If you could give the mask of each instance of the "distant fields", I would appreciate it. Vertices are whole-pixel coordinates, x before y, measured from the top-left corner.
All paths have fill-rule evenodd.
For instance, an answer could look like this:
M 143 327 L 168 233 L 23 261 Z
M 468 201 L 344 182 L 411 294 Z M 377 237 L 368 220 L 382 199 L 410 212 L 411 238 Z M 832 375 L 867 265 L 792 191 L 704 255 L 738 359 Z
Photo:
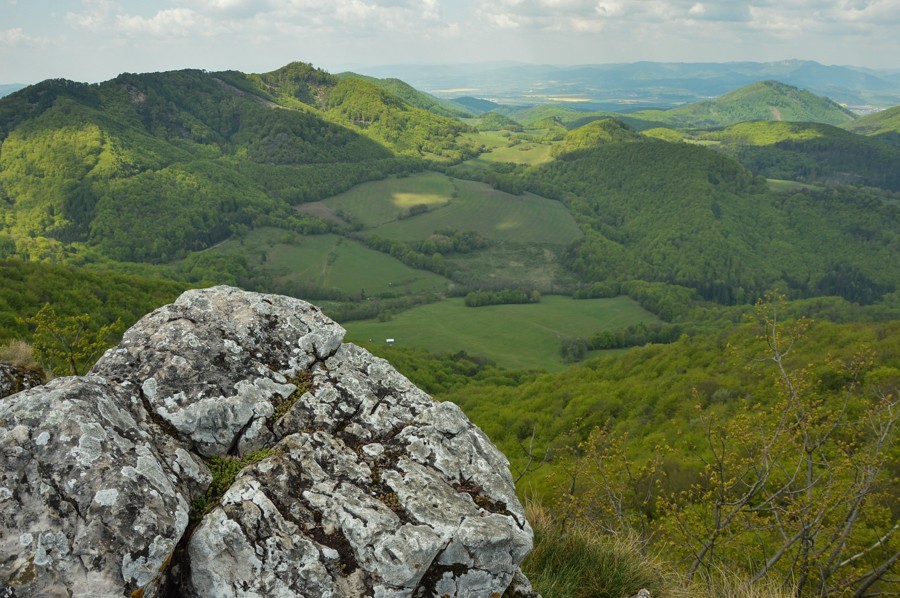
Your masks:
M 470 354 L 485 356 L 508 368 L 531 368 L 557 371 L 566 367 L 559 356 L 560 342 L 564 338 L 586 337 L 600 330 L 620 328 L 643 322 L 656 322 L 656 318 L 625 296 L 609 299 L 577 300 L 560 296 L 544 296 L 538 304 L 489 306 L 476 308 L 465 307 L 462 299 L 456 298 L 414 308 L 399 314 L 388 322 L 362 321 L 346 323 L 348 341 L 381 342 L 393 337 L 398 347 L 417 347 L 440 353 L 453 353 L 463 350 Z
M 562 203 L 531 194 L 517 196 L 493 189 L 482 183 L 453 179 L 457 194 L 447 205 L 416 216 L 382 225 L 373 229 L 373 233 L 381 237 L 406 241 L 425 239 L 438 229 L 453 228 L 463 231 L 475 231 L 491 240 L 505 242 L 566 245 L 579 238 L 582 234 L 571 214 Z
M 335 235 L 318 235 L 299 237 L 274 228 L 262 228 L 251 231 L 242 241 L 230 240 L 207 251 L 244 255 L 251 265 L 269 274 L 276 285 L 295 283 L 327 289 L 339 289 L 354 296 L 364 289 L 366 294 L 399 293 L 442 292 L 452 283 L 448 279 L 430 272 L 414 269 L 385 254 L 369 249 L 355 241 Z

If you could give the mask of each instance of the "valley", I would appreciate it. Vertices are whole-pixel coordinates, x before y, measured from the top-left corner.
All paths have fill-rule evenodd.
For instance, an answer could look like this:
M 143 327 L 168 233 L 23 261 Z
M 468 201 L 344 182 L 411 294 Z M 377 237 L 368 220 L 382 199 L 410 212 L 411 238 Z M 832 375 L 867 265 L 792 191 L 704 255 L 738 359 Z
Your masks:
M 656 67 L 553 69 L 488 70 L 469 80 L 451 69 L 364 76 L 293 63 L 269 73 L 185 71 L 125 75 L 97 85 L 55 79 L 17 90 L 0 99 L 0 358 L 22 342 L 34 344 L 34 363 L 55 377 L 69 373 L 59 352 L 75 352 L 85 332 L 122 331 L 145 313 L 189 289 L 224 284 L 310 300 L 347 329 L 347 339 L 385 358 L 435 399 L 455 402 L 507 454 L 520 491 L 548 509 L 623 535 L 642 533 L 641 550 L 672 546 L 674 566 L 730 567 L 750 578 L 761 571 L 776 581 L 796 579 L 790 558 L 765 564 L 778 549 L 814 568 L 833 556 L 866 555 L 818 580 L 839 594 L 891 559 L 890 530 L 897 530 L 897 447 L 893 440 L 900 367 L 900 124 L 896 106 L 864 116 L 846 106 L 900 103 L 900 94 L 867 78 L 855 88 L 835 84 L 848 71 L 809 65 L 703 67 L 678 66 L 664 90 Z M 762 478 L 756 499 L 784 510 L 740 510 L 727 533 L 711 526 L 707 507 L 736 503 L 742 483 Z M 816 556 L 781 542 L 790 525 L 846 541 Z M 816 483 L 783 477 L 796 456 L 821 450 Z M 55 309 L 61 348 L 42 346 L 43 306 Z M 698 557 L 697 536 L 727 534 L 715 555 Z M 852 525 L 842 528 L 852 501 L 835 501 L 814 517 L 814 504 L 837 496 L 859 498 Z M 770 449 L 781 473 L 761 474 L 756 459 Z M 556 82 L 511 93 L 522 82 L 551 74 Z M 621 84 L 589 95 L 602 73 Z M 460 89 L 488 91 L 493 78 L 496 95 L 459 97 Z M 793 428 L 780 425 L 779 413 L 795 418 Z M 617 497 L 617 512 L 597 492 Z M 871 478 L 853 467 L 871 462 Z M 719 478 L 712 463 L 735 473 Z

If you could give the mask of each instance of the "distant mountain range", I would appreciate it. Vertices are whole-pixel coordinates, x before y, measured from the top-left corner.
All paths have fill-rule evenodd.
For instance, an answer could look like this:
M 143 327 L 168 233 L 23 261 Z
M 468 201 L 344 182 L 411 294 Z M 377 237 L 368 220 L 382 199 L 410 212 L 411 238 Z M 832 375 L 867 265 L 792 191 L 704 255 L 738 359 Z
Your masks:
M 607 109 L 612 110 L 657 108 L 668 108 L 718 96 L 737 88 L 765 80 L 775 80 L 827 96 L 857 113 L 868 113 L 900 103 L 900 72 L 880 71 L 848 66 L 830 66 L 811 61 L 787 60 L 778 62 L 682 63 L 640 62 L 636 63 L 564 66 L 499 63 L 453 65 L 397 65 L 360 69 L 367 75 L 378 77 L 399 77 L 414 87 L 425 90 L 439 97 L 454 98 L 469 96 L 514 104 L 563 103 L 591 110 Z

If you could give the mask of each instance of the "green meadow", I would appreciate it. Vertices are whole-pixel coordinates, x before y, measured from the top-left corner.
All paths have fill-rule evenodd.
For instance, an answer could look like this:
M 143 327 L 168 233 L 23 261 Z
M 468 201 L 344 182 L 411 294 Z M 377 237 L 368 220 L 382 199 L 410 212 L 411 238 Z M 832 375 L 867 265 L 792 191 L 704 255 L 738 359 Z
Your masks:
M 411 294 L 425 292 L 442 292 L 452 283 L 448 279 L 430 272 L 414 269 L 385 254 L 372 250 L 353 240 L 332 234 L 300 237 L 274 228 L 262 228 L 251 231 L 243 240 L 230 240 L 207 251 L 243 255 L 251 267 L 265 272 L 277 286 L 289 286 L 293 283 L 307 287 L 312 286 L 325 289 L 339 289 L 351 295 L 364 290 L 366 294 L 394 293 Z
M 441 173 L 429 172 L 407 177 L 393 177 L 378 181 L 360 184 L 345 192 L 320 202 L 336 214 L 346 214 L 352 216 L 352 220 L 361 223 L 364 228 L 373 228 L 405 216 L 412 207 L 424 205 L 431 209 L 445 205 L 450 201 L 455 189 L 453 180 Z
M 496 190 L 483 183 L 454 179 L 453 183 L 456 187 L 456 196 L 446 205 L 412 217 L 378 226 L 372 232 L 381 237 L 404 241 L 425 239 L 437 230 L 450 228 L 462 231 L 474 231 L 493 241 L 504 242 L 567 245 L 581 236 L 581 232 L 571 214 L 562 203 L 528 193 L 518 196 Z
M 483 144 L 488 151 L 474 158 L 453 167 L 462 170 L 488 167 L 491 163 L 512 163 L 533 166 L 552 161 L 551 149 L 554 144 L 520 139 L 522 135 L 501 131 L 486 131 L 475 134 L 468 134 L 471 141 L 477 144 Z M 529 131 L 529 136 L 534 136 L 540 132 Z M 510 140 L 519 141 L 510 146 Z
M 517 369 L 540 369 L 557 372 L 565 367 L 560 355 L 560 340 L 575 337 L 586 337 L 601 330 L 622 328 L 643 322 L 656 322 L 656 318 L 625 296 L 608 299 L 576 300 L 561 296 L 544 296 L 539 304 L 499 305 L 474 308 L 466 307 L 460 297 L 414 308 L 396 315 L 386 323 L 370 320 L 346 323 L 348 341 L 367 342 L 383 342 L 392 337 L 396 346 L 421 348 L 438 353 L 455 353 L 461 351 L 490 358 L 503 367 Z

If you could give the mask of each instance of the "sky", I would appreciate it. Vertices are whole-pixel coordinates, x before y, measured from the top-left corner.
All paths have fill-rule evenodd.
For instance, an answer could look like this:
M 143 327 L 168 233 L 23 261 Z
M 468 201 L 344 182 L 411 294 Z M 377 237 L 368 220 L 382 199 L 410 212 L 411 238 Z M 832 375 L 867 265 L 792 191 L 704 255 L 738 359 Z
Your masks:
M 51 77 L 98 83 L 124 72 L 148 72 L 190 68 L 268 72 L 298 59 L 333 72 L 392 64 L 452 64 L 498 61 L 564 65 L 632 62 L 642 60 L 674 62 L 776 61 L 790 59 L 814 60 L 822 63 L 900 70 L 900 0 L 552 0 L 0 0 L 0 83 L 34 83 Z

